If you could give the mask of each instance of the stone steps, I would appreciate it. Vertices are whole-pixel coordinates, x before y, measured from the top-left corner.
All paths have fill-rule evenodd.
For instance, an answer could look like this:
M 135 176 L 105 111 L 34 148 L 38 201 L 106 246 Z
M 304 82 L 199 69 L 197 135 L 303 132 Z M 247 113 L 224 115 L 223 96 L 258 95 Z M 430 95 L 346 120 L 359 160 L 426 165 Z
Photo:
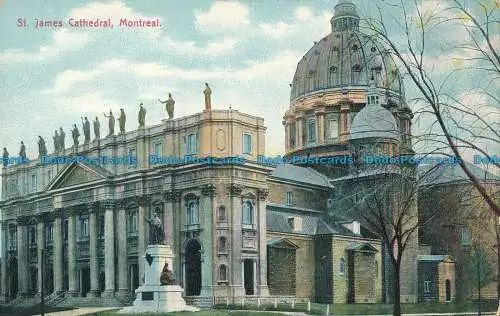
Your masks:
M 186 304 L 197 307 L 201 309 L 208 309 L 213 307 L 213 298 L 211 297 L 195 297 L 189 296 L 191 297 L 184 297 Z

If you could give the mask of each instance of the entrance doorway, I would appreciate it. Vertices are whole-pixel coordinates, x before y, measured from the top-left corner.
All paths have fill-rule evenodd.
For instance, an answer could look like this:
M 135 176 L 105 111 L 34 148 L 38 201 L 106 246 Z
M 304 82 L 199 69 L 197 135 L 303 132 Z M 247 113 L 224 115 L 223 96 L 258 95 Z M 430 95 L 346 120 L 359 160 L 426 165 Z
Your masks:
M 84 267 L 86 268 L 82 268 L 80 273 L 81 273 L 80 277 L 81 287 L 80 286 L 82 296 L 84 296 L 85 298 L 86 294 L 90 291 L 90 268 L 88 267 Z
M 202 282 L 201 281 L 201 246 L 199 242 L 195 240 L 191 240 L 186 247 L 185 260 L 186 258 L 186 273 L 185 277 L 186 283 L 186 296 L 196 296 L 200 295 L 201 291 Z
M 7 275 L 9 279 L 9 295 L 12 300 L 16 297 L 18 290 L 18 259 L 13 257 L 9 262 L 8 271 Z
M 131 264 L 129 270 L 129 279 L 130 281 L 129 288 L 132 293 L 135 293 L 135 288 L 136 290 L 139 286 L 139 278 L 138 265 L 136 264 Z
M 251 259 L 245 259 L 244 262 L 244 282 L 245 294 L 248 295 L 254 295 L 254 265 L 254 261 Z
M 446 297 L 446 301 L 449 302 L 451 301 L 451 283 L 449 279 L 447 279 L 445 283 L 445 289 Z
M 104 292 L 105 288 L 105 272 L 103 271 L 101 271 L 99 277 L 99 288 L 101 293 Z

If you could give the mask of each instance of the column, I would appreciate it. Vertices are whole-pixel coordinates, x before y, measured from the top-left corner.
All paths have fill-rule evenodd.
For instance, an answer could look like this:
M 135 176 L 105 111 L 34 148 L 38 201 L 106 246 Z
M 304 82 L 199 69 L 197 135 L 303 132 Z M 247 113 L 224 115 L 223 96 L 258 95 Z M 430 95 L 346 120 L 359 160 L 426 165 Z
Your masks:
M 99 270 L 97 248 L 97 203 L 92 203 L 87 205 L 89 216 L 89 239 L 90 273 L 90 287 L 89 296 L 95 297 L 99 296 Z
M 117 244 L 118 266 L 117 264 L 118 276 L 118 296 L 124 299 L 127 299 L 129 295 L 128 286 L 128 280 L 127 249 L 126 222 L 126 213 L 125 206 L 122 202 L 118 207 L 117 222 L 116 228 Z
M 267 230 L 267 223 L 266 200 L 269 193 L 268 189 L 259 189 L 258 192 L 258 221 L 259 229 L 258 233 L 259 253 L 259 264 L 257 265 L 258 273 L 258 288 L 259 290 L 257 294 L 262 297 L 270 296 L 267 281 L 267 238 L 266 234 Z M 257 273 L 257 270 L 254 272 Z
M 7 258 L 7 243 L 8 227 L 6 223 L 2 221 L 1 228 L 2 230 L 0 238 L 2 252 L 1 275 L 1 296 L 0 301 L 2 302 L 6 302 L 7 298 L 7 267 L 8 263 Z
M 231 276 L 231 285 L 233 288 L 233 297 L 238 297 L 244 295 L 243 279 L 242 247 L 242 202 L 241 197 L 242 189 L 241 185 L 231 184 L 229 188 L 229 193 L 231 201 L 231 208 L 230 212 L 231 224 L 231 252 L 230 257 L 231 266 L 230 270 Z
M 175 199 L 173 191 L 167 191 L 164 195 L 164 212 L 163 217 L 164 228 L 166 243 L 174 250 L 174 207 Z
M 145 269 L 145 260 L 144 258 L 146 249 L 145 224 L 145 218 L 147 210 L 149 207 L 149 200 L 145 197 L 143 197 L 138 200 L 139 205 L 138 214 L 138 259 L 139 281 L 139 285 L 144 285 Z
M 68 291 L 69 295 L 74 296 L 78 296 L 78 282 L 77 278 L 76 255 L 76 216 L 74 212 L 70 212 L 68 219 L 68 252 L 67 256 L 68 260 L 68 284 L 69 286 Z
M 41 295 L 42 287 L 42 276 L 44 265 L 43 267 L 42 258 L 42 250 L 45 249 L 45 220 L 43 217 L 39 217 L 37 225 L 37 261 L 38 279 L 37 277 L 38 285 L 38 295 Z
M 296 148 L 300 148 L 304 146 L 304 142 L 302 141 L 304 140 L 303 135 L 303 125 L 304 119 L 302 115 L 302 114 L 297 113 L 296 118 Z
M 315 112 L 317 119 L 317 140 L 319 144 L 324 144 L 325 140 L 325 127 L 324 129 L 325 124 L 324 120 L 325 112 L 323 108 L 316 110 Z
M 28 294 L 28 280 L 29 276 L 28 269 L 28 255 L 27 248 L 28 250 L 27 237 L 27 222 L 24 218 L 18 220 L 17 227 L 17 245 L 18 267 L 18 290 L 17 297 L 26 297 Z
M 282 123 L 285 129 L 285 152 L 288 152 L 290 150 L 289 127 L 289 123 L 287 121 L 283 120 Z
M 62 243 L 63 241 L 61 213 L 61 209 L 57 209 L 54 214 L 55 215 L 54 226 L 54 232 L 53 239 L 54 237 L 53 245 L 54 249 L 53 254 L 54 283 L 54 292 L 58 293 L 62 292 L 63 286 L 63 268 L 62 264 L 63 258 L 63 252 Z
M 349 104 L 341 104 L 341 113 L 340 117 L 341 121 L 340 123 L 341 127 L 341 132 L 339 136 L 341 142 L 345 142 L 349 140 L 350 126 L 350 109 Z
M 200 296 L 209 297 L 213 297 L 213 248 L 217 243 L 213 233 L 213 224 L 214 204 L 213 200 L 215 195 L 215 185 L 209 184 L 202 188 L 202 196 L 199 209 L 200 223 L 201 232 L 200 233 L 200 239 L 204 247 L 204 252 L 202 260 L 202 287 Z
M 103 294 L 104 297 L 113 297 L 115 290 L 115 250 L 114 221 L 114 205 L 113 201 L 107 201 L 103 203 L 105 215 L 104 245 L 105 276 L 105 290 Z

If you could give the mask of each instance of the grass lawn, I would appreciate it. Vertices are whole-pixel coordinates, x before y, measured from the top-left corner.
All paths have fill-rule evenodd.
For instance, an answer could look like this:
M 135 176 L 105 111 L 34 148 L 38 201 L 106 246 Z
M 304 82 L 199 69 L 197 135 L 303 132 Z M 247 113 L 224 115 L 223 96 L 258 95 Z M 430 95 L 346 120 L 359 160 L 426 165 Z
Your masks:
M 161 314 L 152 313 L 134 314 L 119 314 L 115 312 L 111 311 L 102 312 L 88 315 L 86 316 L 129 316 L 135 315 L 146 316 L 157 316 L 161 315 L 170 316 L 248 316 L 283 316 L 283 314 L 272 312 L 260 312 L 238 311 L 222 311 L 224 310 L 216 311 L 211 311 L 189 312 L 176 312 Z
M 35 305 L 35 306 L 27 308 L 9 307 L 0 306 L 0 315 L 7 315 L 11 316 L 15 315 L 18 316 L 41 314 L 40 305 Z M 46 314 L 47 313 L 51 312 L 64 311 L 73 309 L 74 308 L 52 307 L 46 306 L 44 310 Z

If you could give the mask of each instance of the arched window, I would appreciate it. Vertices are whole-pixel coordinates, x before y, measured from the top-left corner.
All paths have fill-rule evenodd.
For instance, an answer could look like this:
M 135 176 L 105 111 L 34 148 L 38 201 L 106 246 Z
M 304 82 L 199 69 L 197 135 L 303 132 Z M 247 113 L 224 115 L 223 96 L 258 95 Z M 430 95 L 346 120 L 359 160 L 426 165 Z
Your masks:
M 225 253 L 227 252 L 226 241 L 226 237 L 220 237 L 218 241 L 218 247 L 219 253 Z
M 339 274 L 344 275 L 345 273 L 346 267 L 346 263 L 344 258 L 342 258 L 340 259 L 339 268 Z
M 219 222 L 226 222 L 227 220 L 226 214 L 226 210 L 224 206 L 220 206 L 218 210 L 218 214 L 217 217 Z
M 131 213 L 130 211 L 127 221 L 127 229 L 128 233 L 136 233 L 138 230 L 138 216 L 137 211 L 132 211 Z
M 187 208 L 187 224 L 189 225 L 198 224 L 198 210 L 197 203 L 194 201 L 192 201 L 188 203 Z
M 251 202 L 249 201 L 247 201 L 243 203 L 242 210 L 242 224 L 248 225 L 252 225 L 253 223 L 253 206 Z
M 222 281 L 226 281 L 227 279 L 227 269 L 226 265 L 222 264 L 221 266 L 220 264 L 219 271 L 219 280 Z

